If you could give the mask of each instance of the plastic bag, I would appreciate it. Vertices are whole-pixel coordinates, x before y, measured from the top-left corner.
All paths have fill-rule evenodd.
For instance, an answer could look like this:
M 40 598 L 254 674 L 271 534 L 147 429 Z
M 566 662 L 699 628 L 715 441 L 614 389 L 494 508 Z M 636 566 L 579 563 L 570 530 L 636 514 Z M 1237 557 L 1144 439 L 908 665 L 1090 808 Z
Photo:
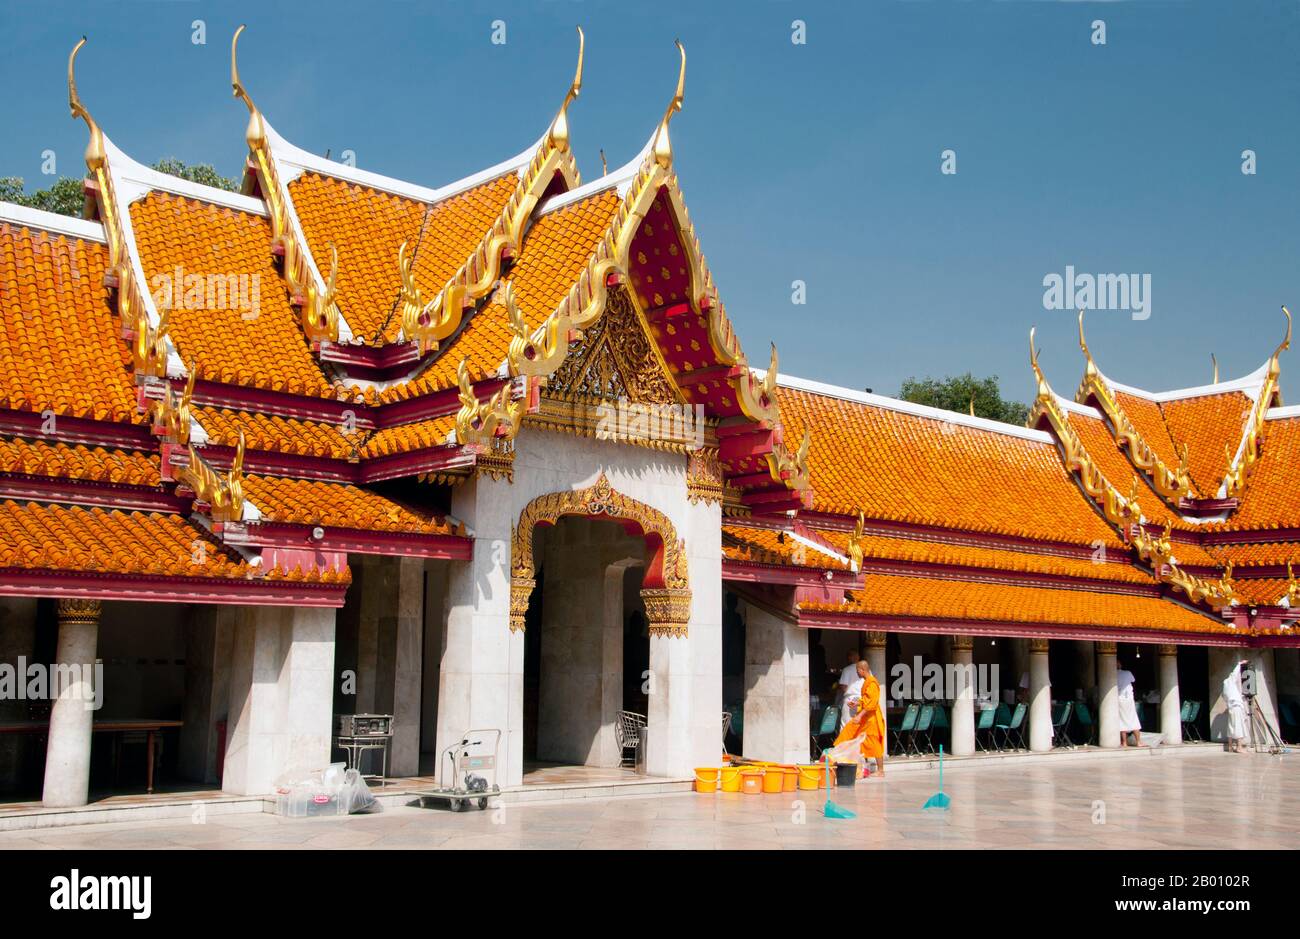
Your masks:
M 833 762 L 840 764 L 865 764 L 865 759 L 862 754 L 862 745 L 867 735 L 863 734 L 850 740 L 843 742 L 825 751 Z

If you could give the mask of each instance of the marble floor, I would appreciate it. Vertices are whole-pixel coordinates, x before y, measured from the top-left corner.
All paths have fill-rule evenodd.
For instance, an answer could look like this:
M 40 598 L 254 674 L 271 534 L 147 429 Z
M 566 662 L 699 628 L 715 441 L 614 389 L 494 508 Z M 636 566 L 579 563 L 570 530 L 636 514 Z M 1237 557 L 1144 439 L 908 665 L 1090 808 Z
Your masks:
M 332 819 L 284 819 L 264 814 L 214 816 L 199 824 L 172 820 L 0 833 L 0 849 L 169 848 L 376 848 L 380 849 L 549 848 L 643 849 L 992 848 L 1300 848 L 1300 756 L 1233 755 L 1224 753 L 1008 765 L 955 764 L 945 772 L 945 787 L 953 802 L 945 814 L 920 809 L 938 781 L 927 773 L 908 773 L 862 781 L 852 789 L 833 789 L 833 801 L 858 813 L 854 820 L 829 820 L 822 815 L 824 791 L 747 796 L 686 794 L 502 806 L 481 812 L 454 814 L 441 809 L 391 808 L 380 814 Z

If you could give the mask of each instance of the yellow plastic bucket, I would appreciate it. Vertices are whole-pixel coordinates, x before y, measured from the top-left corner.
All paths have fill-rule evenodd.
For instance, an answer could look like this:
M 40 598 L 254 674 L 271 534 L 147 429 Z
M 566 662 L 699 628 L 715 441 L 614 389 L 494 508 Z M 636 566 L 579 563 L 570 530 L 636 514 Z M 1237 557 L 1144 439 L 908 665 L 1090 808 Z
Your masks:
M 780 767 L 782 778 L 782 791 L 796 791 L 798 782 L 798 772 L 797 767 L 790 765 L 784 765 Z
M 718 785 L 719 773 L 719 768 L 695 768 L 695 791 L 699 793 L 716 793 Z
M 741 788 L 740 767 L 736 766 L 727 766 L 720 769 L 721 792 L 739 792 Z
M 824 784 L 824 767 L 820 764 L 801 764 L 797 766 L 798 776 L 798 790 L 812 790 L 821 788 Z
M 741 769 L 741 790 L 746 794 L 761 794 L 763 791 L 763 783 L 765 774 L 763 770 L 758 768 L 748 768 Z
M 785 773 L 781 767 L 776 765 L 766 765 L 764 772 L 762 790 L 765 793 L 778 793 L 782 791 L 784 786 Z

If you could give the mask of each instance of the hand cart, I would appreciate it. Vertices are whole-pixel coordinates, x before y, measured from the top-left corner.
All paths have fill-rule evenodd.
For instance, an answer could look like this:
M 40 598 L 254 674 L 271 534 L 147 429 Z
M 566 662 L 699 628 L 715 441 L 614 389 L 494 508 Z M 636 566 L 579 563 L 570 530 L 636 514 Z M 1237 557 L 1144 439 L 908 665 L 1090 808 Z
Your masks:
M 445 771 L 442 779 L 450 785 L 441 788 L 415 793 L 421 799 L 439 799 L 448 801 L 451 811 L 462 811 L 475 802 L 481 811 L 487 808 L 489 798 L 502 794 L 497 777 L 497 766 L 502 732 L 498 729 L 473 729 L 465 732 L 460 740 L 443 750 L 442 763 Z

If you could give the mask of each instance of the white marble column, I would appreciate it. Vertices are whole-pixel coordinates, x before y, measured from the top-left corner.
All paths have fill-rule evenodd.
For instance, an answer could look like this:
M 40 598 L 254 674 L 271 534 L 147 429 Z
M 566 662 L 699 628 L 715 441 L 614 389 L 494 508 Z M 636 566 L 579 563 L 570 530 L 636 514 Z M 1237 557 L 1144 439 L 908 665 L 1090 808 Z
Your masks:
M 974 755 L 976 748 L 976 727 L 974 701 L 975 691 L 975 672 L 973 664 L 973 639 L 969 636 L 953 636 L 951 645 L 952 659 L 956 675 L 956 695 L 952 704 L 951 735 L 952 755 L 957 756 Z
M 1118 669 L 1116 644 L 1112 642 L 1100 641 L 1096 643 L 1097 688 L 1098 698 L 1098 746 L 1105 748 L 1118 748 L 1120 744 L 1117 673 Z
M 1029 673 L 1030 683 L 1029 732 L 1030 750 L 1037 752 L 1049 751 L 1052 747 L 1051 694 L 1048 651 L 1049 641 L 1045 639 L 1030 639 L 1029 644 Z
M 1161 644 L 1158 650 L 1160 696 L 1160 729 L 1162 746 L 1176 746 L 1182 744 L 1181 705 L 1178 674 L 1177 646 L 1171 644 Z
M 58 634 L 55 669 L 60 685 L 52 707 L 48 735 L 42 802 L 47 807 L 71 807 L 88 804 L 88 795 L 95 695 L 94 676 L 101 602 L 97 600 L 61 599 L 58 603 Z
M 222 790 L 243 795 L 270 794 L 279 776 L 319 770 L 330 762 L 333 726 L 335 610 L 331 608 L 241 607 L 233 638 L 227 749 Z
M 807 630 L 753 605 L 747 605 L 745 613 L 745 691 L 742 753 L 748 758 L 784 763 L 807 762 L 809 758 L 809 683 Z
M 448 574 L 445 639 L 439 674 L 437 750 L 439 755 L 468 729 L 497 728 L 504 730 L 500 745 L 499 783 L 504 786 L 521 785 L 523 770 L 523 699 L 524 631 L 510 629 L 511 591 L 511 534 L 514 521 L 509 480 L 482 473 L 453 489 L 452 514 L 465 523 L 474 536 L 473 559 L 452 565 Z M 439 758 L 438 774 L 446 769 Z

